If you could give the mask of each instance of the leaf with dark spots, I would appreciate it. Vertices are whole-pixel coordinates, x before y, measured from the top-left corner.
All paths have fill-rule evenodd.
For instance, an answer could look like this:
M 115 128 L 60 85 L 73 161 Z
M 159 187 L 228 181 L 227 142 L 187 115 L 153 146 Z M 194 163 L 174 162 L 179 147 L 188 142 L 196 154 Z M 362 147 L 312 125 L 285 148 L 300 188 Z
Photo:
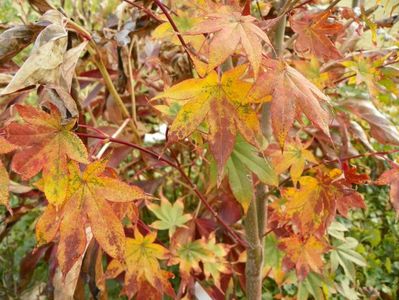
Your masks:
M 251 103 L 260 103 L 270 101 L 270 96 L 257 94 L 250 93 L 253 84 L 243 79 L 246 73 L 247 65 L 241 65 L 224 73 L 219 80 L 217 73 L 213 71 L 206 77 L 202 79 L 192 79 L 186 80 L 171 87 L 153 99 L 165 98 L 171 101 L 178 101 L 184 104 L 177 115 L 168 133 L 168 137 L 170 142 L 183 139 L 187 137 L 197 129 L 204 120 L 208 120 L 210 131 L 209 137 L 210 149 L 217 162 L 219 174 L 219 177 L 227 160 L 231 153 L 235 137 L 238 131 L 249 142 L 253 144 L 257 143 L 256 139 L 259 135 L 260 131 L 260 126 L 256 114 L 250 106 Z

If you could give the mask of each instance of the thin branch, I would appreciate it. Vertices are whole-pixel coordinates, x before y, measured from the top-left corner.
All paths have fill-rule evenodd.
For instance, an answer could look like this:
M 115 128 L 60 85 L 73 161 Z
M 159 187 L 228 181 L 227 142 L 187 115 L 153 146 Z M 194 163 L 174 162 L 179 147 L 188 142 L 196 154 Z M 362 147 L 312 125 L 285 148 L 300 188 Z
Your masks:
M 234 241 L 245 247 L 247 246 L 247 242 L 240 237 L 236 232 L 229 227 L 211 206 L 208 202 L 205 196 L 199 191 L 197 187 L 185 173 L 183 169 L 179 165 L 167 158 L 160 154 L 139 145 L 125 141 L 119 139 L 106 136 L 101 136 L 92 134 L 80 133 L 75 133 L 81 137 L 92 138 L 103 140 L 127 146 L 136 149 L 153 157 L 160 161 L 164 162 L 175 169 L 180 173 L 182 177 L 191 188 L 200 200 L 216 219 L 226 230 Z
M 184 48 L 190 58 L 190 50 L 188 46 L 184 40 L 178 28 L 170 14 L 168 10 L 161 1 L 157 0 L 153 0 L 153 1 L 162 11 L 165 15 L 173 29 L 177 36 L 180 42 Z
M 162 22 L 164 21 L 157 16 L 149 9 L 143 6 L 139 5 L 139 4 L 129 0 L 122 0 L 125 2 L 137 8 L 145 13 L 150 17 L 157 21 L 158 22 Z
M 130 120 L 131 119 L 126 119 L 122 124 L 115 132 L 111 137 L 113 138 L 117 138 L 122 132 L 124 129 L 128 124 Z M 100 159 L 111 144 L 111 142 L 108 142 L 103 145 L 103 146 L 99 151 L 95 157 L 95 159 Z

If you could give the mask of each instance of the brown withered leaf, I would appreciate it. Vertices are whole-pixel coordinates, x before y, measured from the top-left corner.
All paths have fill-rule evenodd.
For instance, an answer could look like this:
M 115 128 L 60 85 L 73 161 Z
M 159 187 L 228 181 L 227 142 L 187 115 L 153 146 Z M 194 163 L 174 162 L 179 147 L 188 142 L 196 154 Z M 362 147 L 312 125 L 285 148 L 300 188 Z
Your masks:
M 46 13 L 48 10 L 52 10 L 56 8 L 45 0 L 28 0 L 29 4 L 36 9 L 42 14 Z
M 378 110 L 372 102 L 368 100 L 358 99 L 351 99 L 345 101 L 341 104 L 343 108 L 347 109 L 358 117 L 368 122 L 370 126 L 370 135 L 380 142 L 380 143 L 387 144 L 399 145 L 399 133 L 395 126 L 391 123 L 387 116 Z
M 75 102 L 70 100 L 71 97 L 64 97 L 70 92 L 72 79 L 75 67 L 79 58 L 80 54 L 86 46 L 88 42 L 84 42 L 73 48 L 67 51 L 67 33 L 65 27 L 65 19 L 63 15 L 57 11 L 49 10 L 43 15 L 38 23 L 47 25 L 40 33 L 37 37 L 30 55 L 6 87 L 2 90 L 0 95 L 7 95 L 29 87 L 33 87 L 39 84 L 44 85 L 48 85 L 48 88 L 54 88 L 59 96 L 58 101 L 64 105 L 73 116 L 77 116 L 77 110 Z M 54 101 L 55 105 L 60 106 L 58 102 Z
M 46 84 L 50 83 L 59 85 L 61 69 L 60 68 L 63 62 L 64 53 L 66 52 L 67 42 L 67 33 L 64 26 L 64 18 L 60 13 L 56 14 L 50 10 L 51 16 L 43 16 L 46 21 L 49 19 L 53 22 L 41 31 L 36 40 L 30 55 L 15 75 L 13 79 L 6 88 L 2 91 L 1 95 L 9 94 L 30 86 L 33 86 L 37 84 Z
M 0 63 L 3 63 L 9 60 L 34 41 L 37 35 L 43 28 L 42 26 L 34 25 L 19 25 L 9 29 L 5 31 L 0 34 Z

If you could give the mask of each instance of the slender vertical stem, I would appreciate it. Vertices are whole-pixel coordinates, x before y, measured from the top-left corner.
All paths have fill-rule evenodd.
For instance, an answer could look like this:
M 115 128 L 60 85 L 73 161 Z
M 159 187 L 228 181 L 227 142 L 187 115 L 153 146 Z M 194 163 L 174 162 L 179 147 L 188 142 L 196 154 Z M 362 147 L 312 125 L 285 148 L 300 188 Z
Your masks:
M 247 250 L 246 277 L 246 282 L 247 298 L 253 300 L 260 300 L 262 297 L 262 287 L 263 279 L 262 275 L 263 263 L 263 252 L 264 244 L 263 232 L 267 222 L 266 205 L 267 198 L 264 184 L 259 184 L 257 187 L 256 195 L 249 208 L 245 222 L 245 228 L 246 236 L 249 246 Z M 286 16 L 284 15 L 278 23 L 275 34 L 275 43 L 274 47 L 276 51 L 276 57 L 282 57 L 284 50 L 284 39 L 286 23 Z M 270 103 L 266 103 L 262 107 L 261 123 L 262 127 L 262 131 L 267 139 L 270 140 L 272 133 L 270 123 Z M 286 5 L 289 4 L 286 0 L 281 0 L 278 4 L 278 9 L 284 11 Z
M 139 140 L 139 135 L 136 126 L 132 120 L 130 114 L 123 101 L 118 93 L 106 68 L 100 56 L 94 48 L 90 44 L 88 50 L 91 55 L 96 58 L 95 62 L 99 70 L 103 77 L 106 86 L 112 96 L 123 116 L 125 118 L 129 119 L 130 126 L 133 131 L 135 141 Z
M 275 45 L 276 55 L 279 57 L 281 57 L 284 51 L 284 41 L 286 22 L 286 16 L 284 15 L 280 20 L 277 26 L 275 34 Z
M 258 215 L 257 205 L 255 199 L 253 199 L 249 207 L 245 221 L 245 228 L 246 238 L 249 245 L 247 248 L 247 259 L 245 272 L 246 276 L 246 293 L 247 299 L 256 300 L 261 300 L 262 294 L 262 278 L 263 256 L 263 248 L 261 242 L 259 238 Z
M 136 43 L 136 38 L 134 37 L 131 42 L 131 44 L 129 48 L 128 49 L 128 73 L 131 91 L 130 90 L 131 95 L 131 99 L 132 107 L 131 109 L 134 122 L 137 123 L 136 108 L 136 102 L 135 89 L 136 83 L 133 75 L 132 58 L 132 50 L 134 46 Z

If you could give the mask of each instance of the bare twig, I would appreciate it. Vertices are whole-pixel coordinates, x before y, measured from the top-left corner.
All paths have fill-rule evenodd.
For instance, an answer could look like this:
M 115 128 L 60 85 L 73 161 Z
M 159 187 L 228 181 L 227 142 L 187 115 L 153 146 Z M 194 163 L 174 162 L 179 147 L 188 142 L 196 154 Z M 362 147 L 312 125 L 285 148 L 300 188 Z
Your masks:
M 122 0 L 127 3 L 128 3 L 133 6 L 137 8 L 145 13 L 150 17 L 157 21 L 158 22 L 165 22 L 157 16 L 149 9 L 139 4 L 129 0 Z

